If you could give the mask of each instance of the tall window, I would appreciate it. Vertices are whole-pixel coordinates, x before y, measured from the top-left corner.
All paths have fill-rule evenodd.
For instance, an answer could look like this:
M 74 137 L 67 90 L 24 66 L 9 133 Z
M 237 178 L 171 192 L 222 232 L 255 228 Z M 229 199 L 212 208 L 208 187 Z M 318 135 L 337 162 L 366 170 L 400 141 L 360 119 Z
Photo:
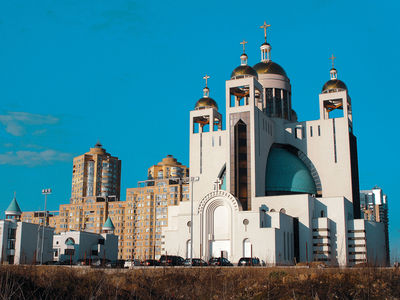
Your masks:
M 281 118 L 282 116 L 282 104 L 281 93 L 281 89 L 275 89 L 275 117 Z
M 267 88 L 265 92 L 266 94 L 266 112 L 269 117 L 271 117 L 273 112 L 273 93 L 272 88 Z
M 289 108 L 288 101 L 289 101 L 288 96 L 288 92 L 285 90 L 283 90 L 283 117 L 284 119 L 288 119 L 288 106 Z
M 247 127 L 245 123 L 241 120 L 235 125 L 235 192 L 241 203 L 244 210 L 248 210 L 248 174 L 247 170 L 248 166 L 247 155 Z

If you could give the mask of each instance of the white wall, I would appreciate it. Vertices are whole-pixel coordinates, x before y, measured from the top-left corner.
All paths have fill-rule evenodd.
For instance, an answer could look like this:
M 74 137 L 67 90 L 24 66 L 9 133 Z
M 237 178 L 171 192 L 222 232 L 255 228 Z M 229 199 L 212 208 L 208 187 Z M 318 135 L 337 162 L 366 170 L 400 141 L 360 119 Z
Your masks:
M 54 260 L 66 261 L 70 261 L 70 256 L 64 254 L 67 248 L 71 248 L 75 249 L 72 259 L 73 263 L 75 263 L 80 259 L 84 259 L 85 257 L 88 259 L 107 259 L 113 261 L 117 260 L 118 252 L 118 236 L 111 234 L 98 234 L 89 232 L 75 231 L 67 231 L 54 236 L 53 248 L 58 251 L 59 255 Z M 66 245 L 67 238 L 72 238 L 76 243 L 72 246 Z M 99 239 L 104 239 L 104 245 L 99 244 Z M 98 255 L 92 254 L 92 250 L 97 251 Z

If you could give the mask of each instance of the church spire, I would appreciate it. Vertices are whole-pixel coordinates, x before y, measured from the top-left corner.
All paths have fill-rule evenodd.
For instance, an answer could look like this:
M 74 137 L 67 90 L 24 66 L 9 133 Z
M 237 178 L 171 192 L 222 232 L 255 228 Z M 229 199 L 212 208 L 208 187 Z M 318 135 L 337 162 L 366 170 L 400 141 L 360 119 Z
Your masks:
M 268 24 L 264 21 L 264 23 L 260 28 L 264 29 L 264 34 L 265 42 L 261 45 L 260 50 L 261 48 L 261 61 L 264 62 L 268 62 L 271 60 L 270 57 L 271 46 L 267 41 L 267 28 L 271 26 L 272 25 Z
M 337 78 L 337 71 L 334 67 L 334 59 L 336 59 L 336 57 L 334 57 L 333 53 L 332 55 L 329 59 L 333 60 L 332 61 L 332 67 L 330 71 L 330 76 L 331 80 L 336 80 Z
M 245 52 L 245 44 L 249 43 L 248 42 L 244 40 L 239 44 L 242 44 L 243 46 L 243 52 L 241 56 L 240 55 L 241 61 L 241 65 L 244 66 L 242 65 L 247 65 L 247 61 L 248 57 L 246 53 Z
M 207 85 L 208 85 L 208 79 L 211 77 L 206 74 L 203 78 L 204 80 L 205 78 L 205 87 L 203 89 L 203 96 L 204 98 L 208 98 L 209 96 L 209 89 Z

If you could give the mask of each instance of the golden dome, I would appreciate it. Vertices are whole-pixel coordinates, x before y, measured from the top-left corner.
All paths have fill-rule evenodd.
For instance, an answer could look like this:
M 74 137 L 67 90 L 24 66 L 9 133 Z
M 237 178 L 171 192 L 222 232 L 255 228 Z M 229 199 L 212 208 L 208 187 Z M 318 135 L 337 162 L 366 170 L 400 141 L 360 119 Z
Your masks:
M 216 101 L 209 97 L 204 97 L 200 99 L 196 102 L 195 108 L 196 110 L 201 109 L 210 108 L 214 108 L 218 110 L 218 106 L 216 102 Z
M 259 75 L 264 74 L 274 74 L 281 75 L 287 77 L 287 75 L 284 69 L 279 65 L 278 64 L 271 61 L 267 61 L 269 62 L 260 62 L 258 63 L 253 67 L 254 69 Z
M 347 90 L 347 87 L 343 81 L 336 79 L 331 79 L 325 83 L 322 89 L 322 93 L 326 93 L 333 92 L 340 90 Z
M 242 77 L 252 76 L 258 79 L 258 75 L 256 71 L 251 67 L 247 65 L 241 65 L 236 68 L 235 68 L 231 74 L 231 79 L 244 78 Z

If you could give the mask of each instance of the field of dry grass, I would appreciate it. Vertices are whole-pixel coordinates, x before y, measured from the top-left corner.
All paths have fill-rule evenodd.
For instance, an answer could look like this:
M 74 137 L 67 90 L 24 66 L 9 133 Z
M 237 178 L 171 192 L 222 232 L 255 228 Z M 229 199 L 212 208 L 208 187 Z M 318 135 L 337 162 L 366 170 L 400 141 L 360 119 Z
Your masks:
M 400 271 L 393 269 L 364 268 L 356 269 L 274 268 L 234 268 L 230 267 L 220 268 L 141 268 L 129 270 L 107 270 L 80 268 L 42 266 L 0 266 L 0 298 L 5 299 L 400 299 Z

